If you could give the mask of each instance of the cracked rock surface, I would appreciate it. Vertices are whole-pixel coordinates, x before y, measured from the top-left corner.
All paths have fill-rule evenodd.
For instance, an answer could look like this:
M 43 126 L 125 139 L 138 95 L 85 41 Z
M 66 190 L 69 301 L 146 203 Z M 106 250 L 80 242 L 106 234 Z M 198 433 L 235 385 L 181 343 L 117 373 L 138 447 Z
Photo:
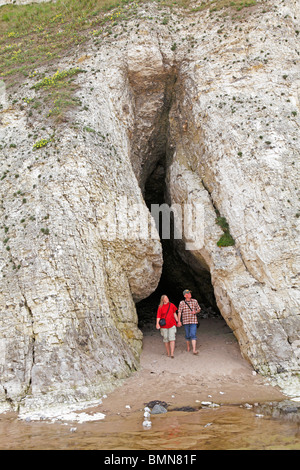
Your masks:
M 162 247 L 152 219 L 148 220 L 156 237 L 135 239 L 132 235 L 136 221 L 133 207 L 148 211 L 144 199 L 145 181 L 163 159 L 165 167 L 165 199 L 171 205 L 199 204 L 203 209 L 203 245 L 193 250 L 184 249 L 185 238 L 177 243 L 176 250 L 201 283 L 200 273 L 204 268 L 210 272 L 217 304 L 222 315 L 235 334 L 242 353 L 259 373 L 274 377 L 280 385 L 293 395 L 298 388 L 299 356 L 299 193 L 299 119 L 300 109 L 299 38 L 295 31 L 300 14 L 297 2 L 286 0 L 283 6 L 270 1 L 259 4 L 243 19 L 232 21 L 225 17 L 221 36 L 219 20 L 205 11 L 194 12 L 193 16 L 172 13 L 168 27 L 146 17 L 159 14 L 155 4 L 140 10 L 138 19 L 133 19 L 116 41 L 108 37 L 98 46 L 91 44 L 83 61 L 83 50 L 61 60 L 58 67 L 65 70 L 79 63 L 86 73 L 77 75 L 78 94 L 84 105 L 83 110 L 74 110 L 68 121 L 55 129 L 55 137 L 48 147 L 33 151 L 29 134 L 52 135 L 53 131 L 45 121 L 27 116 L 26 107 L 11 103 L 7 97 L 1 112 L 1 184 L 0 227 L 3 246 L 0 255 L 1 280 L 0 301 L 0 400 L 4 406 L 34 407 L 63 402 L 92 400 L 107 391 L 138 367 L 143 335 L 138 329 L 135 303 L 154 292 L 160 279 L 163 261 Z M 216 244 L 224 231 L 216 223 L 217 213 L 225 218 L 235 242 L 234 246 L 220 247 Z M 20 99 L 24 96 L 35 98 L 34 81 L 29 81 L 16 93 Z M 104 235 L 118 220 L 118 236 L 108 240 Z

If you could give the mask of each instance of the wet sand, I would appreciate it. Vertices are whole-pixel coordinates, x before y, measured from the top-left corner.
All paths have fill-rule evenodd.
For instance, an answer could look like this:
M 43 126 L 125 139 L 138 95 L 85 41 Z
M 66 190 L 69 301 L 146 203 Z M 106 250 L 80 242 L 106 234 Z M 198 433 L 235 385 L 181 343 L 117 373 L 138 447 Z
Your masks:
M 21 420 L 14 414 L 10 413 L 2 415 L 0 421 L 0 433 L 1 449 L 75 449 L 124 450 L 209 449 L 299 449 L 299 436 L 297 423 L 269 419 L 269 417 L 257 418 L 255 408 L 234 405 L 250 404 L 280 401 L 286 398 L 278 388 L 271 386 L 265 378 L 253 373 L 251 365 L 242 358 L 238 344 L 233 334 L 222 319 L 211 318 L 202 320 L 198 333 L 199 354 L 195 356 L 187 352 L 183 328 L 178 330 L 174 360 L 167 357 L 160 333 L 153 327 L 144 330 L 143 350 L 140 369 L 128 378 L 96 406 L 77 411 L 79 417 L 93 419 L 74 420 L 62 415 L 57 419 Z M 152 429 L 145 430 L 142 425 L 145 404 L 157 400 L 168 403 L 168 413 L 152 416 Z M 201 401 L 209 401 L 223 406 L 216 408 L 201 407 Z M 182 407 L 192 407 L 197 412 L 191 413 L 175 410 Z M 104 418 L 96 418 L 102 414 Z

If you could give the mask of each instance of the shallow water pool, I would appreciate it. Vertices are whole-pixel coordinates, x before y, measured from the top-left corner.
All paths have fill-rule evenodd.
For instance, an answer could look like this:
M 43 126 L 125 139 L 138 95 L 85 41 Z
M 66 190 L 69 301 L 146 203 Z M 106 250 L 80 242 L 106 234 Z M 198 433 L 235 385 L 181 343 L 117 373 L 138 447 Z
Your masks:
M 164 414 L 151 416 L 151 429 L 143 429 L 143 410 L 131 414 L 127 416 L 108 416 L 103 420 L 83 423 L 60 421 L 53 422 L 49 421 L 28 422 L 19 420 L 15 414 L 1 414 L 0 419 L 0 450 L 19 450 L 23 449 L 42 450 L 147 450 L 164 451 L 171 450 L 277 450 L 281 449 L 292 450 L 300 449 L 299 414 L 294 412 L 288 413 L 282 413 L 272 406 L 263 405 L 247 409 L 243 406 L 235 405 L 225 405 L 215 409 L 204 407 L 193 412 L 169 411 Z

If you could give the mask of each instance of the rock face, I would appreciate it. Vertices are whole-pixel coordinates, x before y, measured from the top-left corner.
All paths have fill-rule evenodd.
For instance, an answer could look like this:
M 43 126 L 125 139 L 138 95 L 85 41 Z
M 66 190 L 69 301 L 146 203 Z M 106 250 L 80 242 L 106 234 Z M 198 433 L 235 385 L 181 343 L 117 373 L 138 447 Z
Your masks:
M 300 14 L 297 1 L 286 1 L 280 6 L 271 1 L 256 5 L 239 17 L 201 10 L 191 16 L 172 13 L 167 24 L 152 21 L 161 14 L 154 5 L 145 6 L 123 32 L 122 25 L 116 26 L 118 41 L 106 37 L 100 46 L 90 43 L 87 54 L 81 50 L 57 65 L 62 70 L 79 65 L 86 72 L 76 75 L 82 107 L 53 131 L 47 120 L 28 115 L 26 105 L 12 104 L 7 97 L 1 115 L 1 233 L 4 247 L 1 252 L 0 333 L 0 401 L 15 407 L 30 407 L 93 399 L 108 390 L 137 367 L 143 338 L 137 327 L 135 303 L 151 294 L 159 282 L 163 261 L 161 243 L 144 201 L 145 187 L 150 176 L 159 171 L 165 178 L 164 199 L 169 205 L 201 207 L 203 243 L 194 249 L 186 249 L 187 239 L 175 240 L 175 248 L 183 262 L 189 266 L 196 282 L 201 283 L 201 272 L 209 270 L 219 310 L 237 337 L 242 353 L 259 373 L 273 377 L 290 394 L 299 394 L 299 294 L 297 281 L 299 246 L 298 174 L 299 156 L 299 107 L 300 91 L 298 21 Z M 217 243 L 224 231 L 216 222 L 217 215 L 226 219 L 235 245 L 219 247 Z M 32 78 L 15 96 L 35 99 L 37 92 Z M 152 236 L 136 236 L 138 223 L 146 217 Z M 47 146 L 33 151 L 33 134 L 50 138 Z
M 34 0 L 36 1 L 28 0 L 0 0 L 0 6 L 7 5 L 22 5 L 34 3 L 40 3 L 49 2 L 52 0 Z

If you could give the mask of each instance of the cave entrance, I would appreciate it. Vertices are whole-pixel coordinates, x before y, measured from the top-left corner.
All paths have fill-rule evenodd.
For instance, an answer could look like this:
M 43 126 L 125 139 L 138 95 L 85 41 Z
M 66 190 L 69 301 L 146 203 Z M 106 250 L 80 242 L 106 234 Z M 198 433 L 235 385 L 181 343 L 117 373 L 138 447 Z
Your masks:
M 190 289 L 194 298 L 196 298 L 201 308 L 199 318 L 204 318 L 213 317 L 222 318 L 215 299 L 209 268 L 205 266 L 200 266 L 195 260 L 190 252 L 185 252 L 185 260 L 183 260 L 178 249 L 177 240 L 174 240 L 173 234 L 172 213 L 170 215 L 170 237 L 165 240 L 159 232 L 163 250 L 163 266 L 161 278 L 155 291 L 147 298 L 137 303 L 136 306 L 138 317 L 138 326 L 142 331 L 151 325 L 155 325 L 156 312 L 162 295 L 164 294 L 168 296 L 171 302 L 178 306 L 180 301 L 183 300 L 183 289 Z M 147 206 L 151 211 L 151 205 L 168 203 L 167 199 L 165 179 L 166 171 L 166 158 L 161 158 L 148 178 L 145 183 L 144 198 Z M 161 223 L 159 227 L 161 233 Z
M 176 109 L 176 96 L 182 93 L 181 85 L 176 68 L 170 66 L 160 81 L 156 75 L 151 81 L 148 76 L 141 89 L 135 75 L 130 76 L 130 80 L 135 97 L 136 127 L 132 141 L 132 164 L 143 194 L 145 202 L 150 212 L 153 204 L 171 206 L 166 179 L 168 165 L 172 162 L 176 146 L 176 142 L 172 139 L 172 128 L 170 120 L 170 113 Z M 177 307 L 183 298 L 183 289 L 190 289 L 201 308 L 200 317 L 216 316 L 224 321 L 217 306 L 211 279 L 209 267 L 195 259 L 192 253 L 180 245 L 180 240 L 174 239 L 173 220 L 171 210 L 170 215 L 170 238 L 165 238 L 159 232 L 163 250 L 163 266 L 161 278 L 156 290 L 147 298 L 137 303 L 138 323 L 139 328 L 143 330 L 144 326 L 148 324 L 155 325 L 156 314 L 161 295 L 166 294 Z M 149 121 L 153 123 L 149 127 Z M 161 223 L 158 230 L 161 231 Z
M 147 298 L 137 303 L 136 308 L 138 316 L 138 325 L 141 330 L 155 324 L 156 314 L 160 299 L 163 294 L 167 295 L 172 303 L 178 306 L 183 297 L 183 289 L 189 289 L 192 291 L 192 297 L 197 300 L 201 308 L 199 318 L 222 318 L 221 314 L 217 306 L 214 295 L 209 272 L 203 270 L 202 277 L 194 273 L 189 266 L 182 261 L 177 253 L 169 246 L 166 247 L 167 243 L 163 243 L 163 249 L 164 263 L 161 278 L 155 291 Z

